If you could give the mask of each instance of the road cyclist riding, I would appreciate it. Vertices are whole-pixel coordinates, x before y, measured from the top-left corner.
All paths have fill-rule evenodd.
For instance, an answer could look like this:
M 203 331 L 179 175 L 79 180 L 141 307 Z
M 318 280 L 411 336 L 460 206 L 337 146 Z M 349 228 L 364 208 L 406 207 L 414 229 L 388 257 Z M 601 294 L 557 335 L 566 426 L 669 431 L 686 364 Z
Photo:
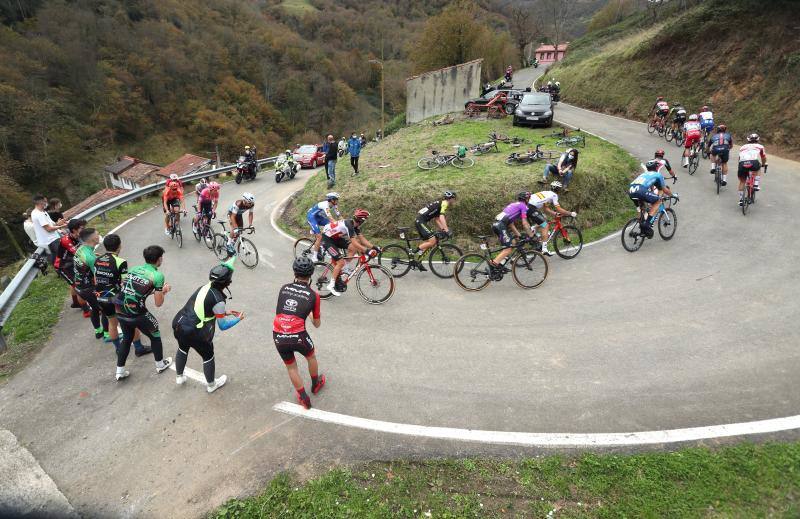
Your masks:
M 249 235 L 256 231 L 253 225 L 255 197 L 251 192 L 244 192 L 242 197 L 233 203 L 228 210 L 228 221 L 220 220 L 218 222 L 225 232 L 227 223 L 231 227 L 227 235 L 223 233 L 215 233 L 214 238 L 214 252 L 220 260 L 226 260 L 235 254 L 247 268 L 256 268 L 259 258 L 258 252 L 253 242 L 242 236 L 246 231 Z M 243 214 L 248 212 L 248 226 L 244 227 Z
M 325 253 L 324 250 L 320 253 L 320 247 L 322 240 L 322 229 L 331 222 L 336 222 L 341 219 L 338 203 L 340 196 L 338 192 L 328 192 L 324 200 L 313 205 L 306 213 L 306 219 L 310 227 L 310 233 L 314 235 L 314 239 L 302 238 L 295 241 L 294 248 L 295 257 L 309 257 L 313 261 L 323 261 Z
M 543 191 L 535 193 L 529 197 L 527 218 L 532 228 L 539 227 L 540 231 L 536 231 L 542 253 L 550 257 L 553 253 L 549 250 L 548 243 L 552 240 L 556 254 L 565 259 L 574 258 L 581 251 L 583 244 L 583 240 L 581 232 L 575 225 L 562 225 L 562 217 L 566 216 L 576 218 L 578 213 L 569 211 L 561 207 L 557 193 L 563 188 L 560 181 L 553 181 L 550 185 L 551 190 Z M 542 212 L 554 217 L 554 225 L 551 231 L 551 225 Z
M 624 248 L 630 252 L 634 252 L 640 248 L 646 238 L 650 239 L 654 236 L 653 225 L 658 214 L 658 222 L 659 232 L 663 239 L 668 240 L 673 238 L 677 223 L 674 210 L 669 207 L 665 206 L 665 202 L 678 201 L 678 196 L 674 195 L 667 185 L 663 176 L 659 171 L 662 166 L 658 160 L 650 160 L 644 165 L 645 171 L 641 174 L 630 184 L 628 194 L 637 210 L 637 217 L 632 219 L 625 225 L 621 234 L 621 240 Z M 673 176 L 673 183 L 678 178 Z
M 676 146 L 681 146 L 684 141 L 684 130 L 683 126 L 686 121 L 687 113 L 682 104 L 676 101 L 670 110 L 668 117 L 672 119 L 671 125 L 668 131 L 666 131 L 664 136 L 666 141 L 669 142 L 674 139 Z
M 216 182 L 208 182 L 197 194 L 197 198 L 196 215 L 193 222 L 193 233 L 197 241 L 203 240 L 209 249 L 213 248 L 214 238 L 214 234 L 210 224 L 215 217 L 219 200 L 219 194 L 220 184 Z
M 707 148 L 707 152 L 712 161 L 711 173 L 714 177 L 717 194 L 719 194 L 720 188 L 727 185 L 728 163 L 731 149 L 733 145 L 733 139 L 730 133 L 727 132 L 727 126 L 721 123 L 717 128 L 717 132 L 708 139 Z
M 699 114 L 698 114 L 701 127 L 703 134 L 703 141 L 702 152 L 703 158 L 708 158 L 708 146 L 709 138 L 713 133 L 715 127 L 714 122 L 713 113 L 707 105 L 703 105 L 700 110 Z
M 648 127 L 648 132 L 652 134 L 656 132 L 661 136 L 663 136 L 665 132 L 666 118 L 670 111 L 669 105 L 662 96 L 658 96 L 655 103 L 651 109 Z
M 761 169 L 765 174 L 768 166 L 764 146 L 759 143 L 760 137 L 757 133 L 752 133 L 747 138 L 747 143 L 740 147 L 739 154 L 739 162 L 737 175 L 739 180 L 738 190 L 739 196 L 739 206 L 741 206 L 743 214 L 747 214 L 748 206 L 755 203 L 756 192 L 760 190 Z
M 165 215 L 165 235 L 177 240 L 178 246 L 182 247 L 182 235 L 180 227 L 180 217 L 181 213 L 186 214 L 183 185 L 176 174 L 172 174 L 166 182 L 162 197 L 162 208 Z
M 688 121 L 684 125 L 684 130 L 685 136 L 683 158 L 683 167 L 688 169 L 690 175 L 694 175 L 699 165 L 701 150 L 703 145 L 702 140 L 702 132 L 700 123 L 697 114 L 691 114 Z

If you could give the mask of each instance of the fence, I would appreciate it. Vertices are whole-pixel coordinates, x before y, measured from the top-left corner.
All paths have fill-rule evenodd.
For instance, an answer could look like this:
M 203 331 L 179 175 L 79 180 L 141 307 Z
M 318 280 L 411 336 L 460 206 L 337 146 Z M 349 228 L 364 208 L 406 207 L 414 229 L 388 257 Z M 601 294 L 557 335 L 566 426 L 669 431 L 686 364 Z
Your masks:
M 32 258 L 26 261 L 10 283 L 0 295 L 0 353 L 6 349 L 6 343 L 2 333 L 5 324 L 16 306 L 27 291 L 39 271 L 36 265 L 36 260 Z M 108 211 L 124 204 L 161 190 L 165 184 L 166 180 L 136 189 L 104 202 L 98 204 L 75 216 L 74 218 L 82 218 L 88 220 L 104 214 Z M 209 176 L 214 176 L 236 169 L 236 164 L 191 174 L 181 177 L 182 181 L 189 182 Z M 259 167 L 275 162 L 278 157 L 270 157 L 258 160 Z M 36 250 L 36 255 L 45 255 L 45 249 L 40 247 Z

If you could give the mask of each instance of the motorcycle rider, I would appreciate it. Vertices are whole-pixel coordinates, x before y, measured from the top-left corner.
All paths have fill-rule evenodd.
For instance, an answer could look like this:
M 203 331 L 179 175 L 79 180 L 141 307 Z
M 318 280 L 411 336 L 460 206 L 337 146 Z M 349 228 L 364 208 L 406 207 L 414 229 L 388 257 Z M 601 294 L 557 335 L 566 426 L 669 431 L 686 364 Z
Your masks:
M 279 155 L 275 163 L 275 167 L 276 173 L 283 171 L 285 176 L 289 176 L 297 171 L 297 164 L 290 150 L 287 149 L 283 154 Z
M 257 154 L 255 146 L 251 147 L 246 144 L 244 154 L 245 162 L 249 169 L 249 173 L 251 176 L 255 176 L 256 169 L 257 165 Z

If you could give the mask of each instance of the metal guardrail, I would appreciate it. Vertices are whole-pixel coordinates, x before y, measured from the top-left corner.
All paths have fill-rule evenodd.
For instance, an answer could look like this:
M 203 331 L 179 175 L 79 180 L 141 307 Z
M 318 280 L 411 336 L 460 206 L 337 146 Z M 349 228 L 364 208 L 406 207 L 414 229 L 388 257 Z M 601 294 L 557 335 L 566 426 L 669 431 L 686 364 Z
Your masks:
M 3 328 L 14 309 L 25 294 L 39 271 L 35 259 L 31 258 L 26 261 L 0 296 L 0 352 L 5 350 L 6 344 L 2 334 Z M 166 180 L 159 182 L 130 191 L 94 206 L 73 217 L 89 220 L 105 214 L 107 211 L 161 190 L 165 186 Z M 234 170 L 236 164 L 190 174 L 179 178 L 185 182 L 191 182 L 209 176 L 214 176 Z M 275 162 L 278 156 L 257 160 L 259 167 Z M 35 254 L 44 255 L 46 250 L 40 246 Z

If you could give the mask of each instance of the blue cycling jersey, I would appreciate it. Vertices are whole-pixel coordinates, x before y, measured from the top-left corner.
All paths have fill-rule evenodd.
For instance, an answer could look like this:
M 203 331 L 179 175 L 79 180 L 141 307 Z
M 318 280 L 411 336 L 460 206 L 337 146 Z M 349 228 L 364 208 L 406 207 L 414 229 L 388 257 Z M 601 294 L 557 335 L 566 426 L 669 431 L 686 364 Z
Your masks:
M 327 218 L 328 211 L 333 216 L 339 217 L 340 215 L 337 205 L 334 205 L 327 201 L 321 201 L 310 208 L 307 212 L 307 217 L 316 217 L 321 216 Z
M 656 187 L 662 190 L 665 186 L 665 180 L 663 176 L 660 172 L 647 171 L 639 175 L 629 186 L 634 187 L 643 186 L 647 188 Z

